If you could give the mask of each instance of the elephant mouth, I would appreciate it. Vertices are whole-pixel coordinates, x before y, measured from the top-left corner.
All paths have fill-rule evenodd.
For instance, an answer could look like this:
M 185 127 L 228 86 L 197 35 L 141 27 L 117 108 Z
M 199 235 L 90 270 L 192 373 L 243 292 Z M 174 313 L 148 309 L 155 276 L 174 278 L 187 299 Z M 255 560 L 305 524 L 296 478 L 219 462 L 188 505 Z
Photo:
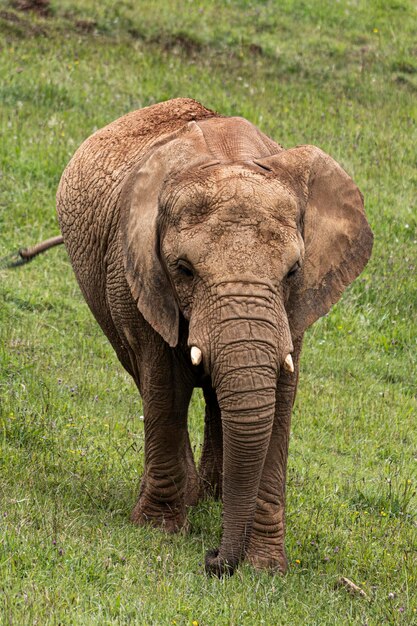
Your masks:
M 249 370 L 267 362 L 271 364 L 277 376 L 281 367 L 290 372 L 295 371 L 292 359 L 293 346 L 287 316 L 280 291 L 268 281 L 255 280 L 250 275 L 241 277 L 237 280 L 228 279 L 209 286 L 204 286 L 205 296 L 196 299 L 203 304 L 191 313 L 188 341 L 189 357 L 193 366 L 199 366 L 202 362 L 206 372 L 215 380 L 217 371 L 243 367 Z M 257 346 L 256 355 L 252 354 Z

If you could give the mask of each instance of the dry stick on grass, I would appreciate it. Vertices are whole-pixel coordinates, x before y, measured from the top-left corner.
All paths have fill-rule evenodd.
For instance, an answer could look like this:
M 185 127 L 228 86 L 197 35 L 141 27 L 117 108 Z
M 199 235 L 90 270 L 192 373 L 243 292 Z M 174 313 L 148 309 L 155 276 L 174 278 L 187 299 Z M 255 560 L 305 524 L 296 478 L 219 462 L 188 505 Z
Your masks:
M 340 577 L 335 586 L 338 587 L 344 587 L 350 594 L 355 595 L 359 595 L 365 599 L 370 600 L 369 596 L 358 586 L 352 582 L 352 581 L 345 577 Z
M 59 235 L 48 239 L 28 248 L 21 248 L 16 252 L 14 252 L 0 259 L 0 269 L 13 268 L 27 263 L 33 259 L 36 256 L 55 246 L 63 244 L 63 237 Z

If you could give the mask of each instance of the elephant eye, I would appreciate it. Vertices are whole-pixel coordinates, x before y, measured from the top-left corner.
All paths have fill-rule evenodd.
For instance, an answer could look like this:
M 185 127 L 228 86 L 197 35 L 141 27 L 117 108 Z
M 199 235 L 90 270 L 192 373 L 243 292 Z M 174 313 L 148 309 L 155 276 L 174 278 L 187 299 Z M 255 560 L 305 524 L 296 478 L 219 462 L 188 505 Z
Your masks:
M 177 261 L 177 269 L 181 275 L 185 276 L 186 277 L 191 278 L 195 275 L 189 263 L 181 259 Z
M 291 268 L 287 274 L 287 277 L 293 276 L 298 270 L 300 267 L 300 263 L 298 260 Z

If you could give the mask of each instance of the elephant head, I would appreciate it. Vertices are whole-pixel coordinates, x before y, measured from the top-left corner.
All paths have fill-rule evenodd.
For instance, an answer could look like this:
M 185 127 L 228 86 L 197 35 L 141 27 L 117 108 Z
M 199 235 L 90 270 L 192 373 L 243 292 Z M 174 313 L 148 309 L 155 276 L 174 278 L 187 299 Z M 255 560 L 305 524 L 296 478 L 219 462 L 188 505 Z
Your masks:
M 233 567 L 245 553 L 253 521 L 259 484 L 274 420 L 277 382 L 282 367 L 292 370 L 291 354 L 295 342 L 316 319 L 325 314 L 364 267 L 371 253 L 372 235 L 364 213 L 362 196 L 353 181 L 331 157 L 312 145 L 284 150 L 242 118 L 214 118 L 189 124 L 155 144 L 128 179 L 121 194 L 122 218 L 121 228 L 127 280 L 141 314 L 171 347 L 178 346 L 181 315 L 188 321 L 188 345 L 194 363 L 210 377 L 221 409 L 224 451 L 223 474 L 223 538 L 215 559 L 217 568 Z

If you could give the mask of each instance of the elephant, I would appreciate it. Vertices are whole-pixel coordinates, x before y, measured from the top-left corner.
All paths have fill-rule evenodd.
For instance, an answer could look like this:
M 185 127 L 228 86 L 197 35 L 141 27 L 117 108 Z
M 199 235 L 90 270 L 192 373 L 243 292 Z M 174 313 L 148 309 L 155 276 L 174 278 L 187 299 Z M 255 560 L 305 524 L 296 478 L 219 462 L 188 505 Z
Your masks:
M 57 192 L 57 210 L 62 236 L 83 295 L 125 369 L 132 376 L 142 398 L 144 417 L 144 470 L 137 502 L 130 519 L 137 525 L 149 524 L 174 533 L 187 525 L 187 508 L 208 495 L 223 499 L 221 545 L 205 554 L 205 572 L 219 577 L 232 573 L 243 559 L 255 568 L 284 573 L 288 567 L 284 544 L 286 475 L 291 414 L 298 382 L 300 352 L 305 330 L 337 302 L 345 288 L 360 274 L 370 257 L 374 237 L 365 215 L 362 194 L 341 166 L 318 147 L 306 145 L 285 149 L 244 118 L 223 116 L 188 98 L 177 98 L 129 113 L 97 131 L 80 145 L 64 171 Z M 193 389 L 201 387 L 205 402 L 204 437 L 197 470 L 187 427 L 187 413 Z

